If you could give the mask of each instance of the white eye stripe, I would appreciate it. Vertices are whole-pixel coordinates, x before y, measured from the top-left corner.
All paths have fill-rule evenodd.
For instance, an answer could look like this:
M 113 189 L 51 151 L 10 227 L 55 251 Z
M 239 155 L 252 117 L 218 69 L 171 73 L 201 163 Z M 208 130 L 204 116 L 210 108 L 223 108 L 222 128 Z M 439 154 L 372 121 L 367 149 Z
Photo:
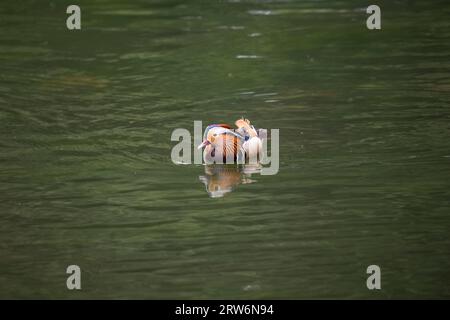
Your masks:
M 219 131 L 218 133 L 217 131 L 217 134 L 221 134 L 225 133 L 234 135 L 235 136 L 240 139 L 244 139 L 244 137 L 243 137 L 239 134 L 229 129 L 224 128 L 224 129 Z
M 241 135 L 240 134 L 235 132 L 232 130 L 225 128 L 218 128 L 216 127 L 209 130 L 215 129 L 214 130 L 214 134 L 213 132 L 212 136 L 216 136 L 222 134 L 230 134 L 240 139 L 245 140 L 245 138 Z M 204 139 L 205 141 L 206 137 L 208 134 L 206 131 L 204 135 Z

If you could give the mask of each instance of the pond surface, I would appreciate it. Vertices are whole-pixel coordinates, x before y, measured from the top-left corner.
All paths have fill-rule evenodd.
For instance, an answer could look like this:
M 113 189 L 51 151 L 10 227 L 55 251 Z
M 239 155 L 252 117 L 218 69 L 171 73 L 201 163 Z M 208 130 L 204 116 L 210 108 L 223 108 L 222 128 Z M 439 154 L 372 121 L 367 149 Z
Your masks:
M 70 32 L 65 26 L 67 1 L 3 1 L 0 5 L 0 287 L 0 298 L 226 298 L 450 298 L 450 143 L 450 7 L 446 1 L 377 1 L 382 11 L 382 31 L 369 31 L 366 27 L 365 1 L 98 1 L 81 1 L 82 30 Z M 230 172 L 232 190 L 221 197 L 208 196 L 204 165 L 175 165 L 171 160 L 171 132 L 178 127 L 193 131 L 194 120 L 201 120 L 204 127 L 211 123 L 232 123 L 243 115 L 259 128 L 280 128 L 280 168 L 277 175 L 253 175 L 240 178 Z M 67 265 L 78 264 L 82 271 L 82 291 L 70 291 L 66 289 Z M 381 267 L 382 291 L 369 291 L 366 286 L 366 267 L 373 264 Z

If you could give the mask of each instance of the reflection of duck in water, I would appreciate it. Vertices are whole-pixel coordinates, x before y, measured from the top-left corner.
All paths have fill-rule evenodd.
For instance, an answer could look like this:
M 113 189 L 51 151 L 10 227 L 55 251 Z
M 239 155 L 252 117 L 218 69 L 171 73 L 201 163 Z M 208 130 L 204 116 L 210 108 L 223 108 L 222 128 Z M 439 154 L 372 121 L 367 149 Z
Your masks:
M 246 184 L 256 182 L 250 179 L 252 173 L 258 172 L 260 167 L 257 165 L 246 165 L 242 166 L 226 165 L 205 165 L 205 175 L 198 177 L 204 183 L 209 196 L 214 198 L 223 197 L 227 193 L 231 192 L 236 187 L 240 184 Z
M 235 122 L 237 129 L 232 129 L 228 124 L 217 124 L 209 125 L 205 130 L 202 144 L 197 148 L 204 148 L 203 154 L 203 158 L 206 164 L 219 163 L 223 164 L 238 163 L 243 163 L 258 164 L 262 156 L 262 141 L 255 128 L 251 125 L 249 120 L 241 118 Z

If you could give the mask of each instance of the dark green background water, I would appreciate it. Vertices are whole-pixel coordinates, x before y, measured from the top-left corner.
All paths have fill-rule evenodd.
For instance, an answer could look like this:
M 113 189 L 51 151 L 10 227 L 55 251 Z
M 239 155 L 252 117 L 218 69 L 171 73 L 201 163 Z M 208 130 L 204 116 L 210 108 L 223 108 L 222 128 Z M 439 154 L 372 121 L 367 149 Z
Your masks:
M 449 106 L 450 96 L 450 6 L 444 1 L 377 1 L 382 13 L 382 31 L 369 31 L 366 27 L 366 1 L 75 1 L 82 9 L 82 31 L 69 31 L 66 27 L 66 8 L 72 1 L 1 1 L 0 12 L 0 298 L 450 298 L 450 181 Z M 209 198 L 199 177 L 205 173 L 202 165 L 175 166 L 170 159 L 172 129 L 181 128 L 192 130 L 194 120 L 231 123 L 243 114 L 259 127 L 280 129 L 280 174 L 273 176 L 252 175 L 254 183 L 239 185 L 234 192 L 218 199 Z M 66 267 L 74 263 L 82 268 L 82 291 L 66 290 Z M 382 291 L 369 291 L 366 287 L 366 268 L 373 263 L 381 267 Z

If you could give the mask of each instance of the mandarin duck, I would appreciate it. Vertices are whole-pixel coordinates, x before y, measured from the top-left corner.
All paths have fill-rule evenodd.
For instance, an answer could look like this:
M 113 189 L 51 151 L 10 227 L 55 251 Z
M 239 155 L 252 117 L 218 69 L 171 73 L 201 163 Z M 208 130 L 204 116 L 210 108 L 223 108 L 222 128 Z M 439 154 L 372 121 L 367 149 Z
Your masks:
M 236 163 L 240 164 L 245 163 L 257 164 L 260 160 L 262 156 L 262 141 L 254 127 L 248 119 L 243 118 L 237 120 L 235 124 L 237 128 L 233 129 L 228 124 L 214 124 L 207 126 L 204 132 L 203 141 L 198 147 L 198 149 L 204 148 L 203 154 L 203 158 L 206 164 L 225 164 Z

